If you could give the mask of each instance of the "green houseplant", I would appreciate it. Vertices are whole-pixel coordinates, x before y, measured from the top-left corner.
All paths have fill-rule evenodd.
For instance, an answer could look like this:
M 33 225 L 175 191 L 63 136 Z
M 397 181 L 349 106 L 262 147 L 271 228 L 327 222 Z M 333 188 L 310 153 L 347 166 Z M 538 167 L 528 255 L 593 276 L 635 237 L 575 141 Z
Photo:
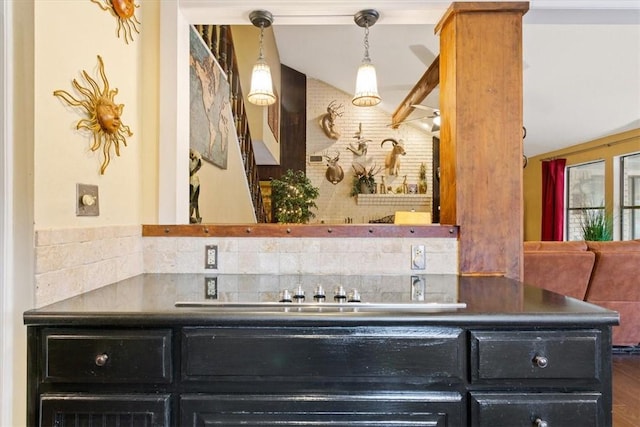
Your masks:
M 272 201 L 274 208 L 274 214 L 278 223 L 306 223 L 316 215 L 310 210 L 317 207 L 315 200 L 319 194 L 319 189 L 313 186 L 303 171 L 293 171 L 289 169 L 284 173 L 280 179 L 274 179 L 271 181 Z
M 605 213 L 604 209 L 589 209 L 584 211 L 581 220 L 581 227 L 583 235 L 583 239 L 587 241 L 608 241 L 612 240 L 613 230 L 613 226 L 611 218 Z

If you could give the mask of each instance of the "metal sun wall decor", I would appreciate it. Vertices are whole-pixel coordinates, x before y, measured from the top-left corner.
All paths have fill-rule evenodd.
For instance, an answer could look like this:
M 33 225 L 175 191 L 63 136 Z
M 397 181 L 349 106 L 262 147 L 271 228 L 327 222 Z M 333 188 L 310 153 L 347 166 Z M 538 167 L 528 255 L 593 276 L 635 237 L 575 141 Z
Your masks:
M 121 30 L 124 34 L 125 42 L 133 41 L 133 32 L 138 34 L 140 33 L 138 25 L 142 25 L 135 16 L 135 9 L 141 7 L 133 0 L 90 0 L 100 6 L 103 10 L 111 12 L 118 22 L 117 35 L 119 39 Z
M 111 156 L 110 151 L 113 144 L 116 156 L 120 156 L 120 143 L 127 145 L 126 137 L 133 135 L 129 127 L 120 122 L 124 105 L 115 103 L 115 96 L 118 92 L 117 88 L 111 89 L 104 70 L 104 64 L 102 58 L 98 54 L 98 68 L 104 88 L 100 89 L 98 83 L 83 70 L 82 74 L 89 86 L 82 86 L 75 78 L 72 84 L 84 97 L 84 99 L 77 99 L 65 90 L 54 90 L 53 95 L 59 97 L 71 106 L 83 108 L 89 117 L 79 120 L 76 126 L 77 130 L 83 128 L 93 132 L 93 143 L 90 150 L 95 151 L 102 146 L 104 158 L 100 170 L 100 175 L 104 173 L 110 162 Z

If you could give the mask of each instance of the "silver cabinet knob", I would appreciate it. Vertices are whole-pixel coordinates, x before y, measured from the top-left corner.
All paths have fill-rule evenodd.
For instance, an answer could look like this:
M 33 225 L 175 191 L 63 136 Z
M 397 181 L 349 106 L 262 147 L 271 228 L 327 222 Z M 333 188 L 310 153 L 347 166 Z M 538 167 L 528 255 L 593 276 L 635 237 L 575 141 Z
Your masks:
M 545 421 L 539 418 L 536 418 L 535 422 L 534 420 L 534 426 L 537 427 L 548 427 L 548 423 Z
M 105 353 L 104 353 L 96 356 L 95 361 L 96 366 L 102 367 L 103 366 L 106 364 L 109 358 L 109 356 Z
M 537 367 L 542 368 L 546 368 L 548 365 L 548 361 L 547 357 L 539 355 L 536 355 L 533 360 L 534 363 Z
M 335 289 L 334 294 L 334 300 L 337 302 L 341 303 L 346 301 L 347 295 L 347 294 L 343 286 L 339 286 Z

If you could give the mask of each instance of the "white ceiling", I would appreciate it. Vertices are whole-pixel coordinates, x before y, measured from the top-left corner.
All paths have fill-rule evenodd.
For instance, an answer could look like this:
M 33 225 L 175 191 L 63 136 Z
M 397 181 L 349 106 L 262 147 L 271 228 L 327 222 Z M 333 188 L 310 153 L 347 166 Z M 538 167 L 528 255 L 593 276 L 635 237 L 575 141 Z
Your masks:
M 524 146 L 526 155 L 533 156 L 623 131 L 640 127 L 640 0 L 607 1 L 579 0 L 530 0 L 530 9 L 524 17 L 523 35 L 524 85 L 524 124 L 528 131 Z M 180 0 L 181 8 L 190 22 L 218 24 L 247 24 L 249 12 L 255 9 L 267 9 L 274 14 L 274 29 L 281 62 L 313 78 L 322 80 L 348 93 L 353 93 L 357 68 L 362 58 L 364 30 L 353 23 L 353 14 L 362 9 L 376 8 L 381 18 L 370 30 L 370 56 L 377 69 L 379 89 L 383 101 L 379 106 L 391 114 L 430 65 L 439 51 L 439 40 L 432 30 L 451 2 L 422 0 L 371 1 L 315 0 L 274 0 L 252 1 L 228 0 Z M 437 89 L 422 104 L 434 107 L 439 106 Z M 415 111 L 410 118 L 425 116 L 424 111 Z

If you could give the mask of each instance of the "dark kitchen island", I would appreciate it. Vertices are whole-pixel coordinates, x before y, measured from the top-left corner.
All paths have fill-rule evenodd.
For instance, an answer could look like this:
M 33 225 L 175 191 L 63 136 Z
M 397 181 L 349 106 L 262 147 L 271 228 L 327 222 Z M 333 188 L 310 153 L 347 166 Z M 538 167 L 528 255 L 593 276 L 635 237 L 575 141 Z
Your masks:
M 145 274 L 23 314 L 28 330 L 28 425 L 35 426 L 234 426 L 238 425 L 427 426 L 611 426 L 611 326 L 618 324 L 618 313 L 501 277 L 413 276 L 310 276 Z M 348 299 L 356 287 L 361 303 L 333 303 L 333 293 L 336 286 L 342 286 Z M 299 302 L 277 304 L 282 289 L 303 290 L 306 298 Z M 319 285 L 326 291 L 326 306 L 313 300 Z

